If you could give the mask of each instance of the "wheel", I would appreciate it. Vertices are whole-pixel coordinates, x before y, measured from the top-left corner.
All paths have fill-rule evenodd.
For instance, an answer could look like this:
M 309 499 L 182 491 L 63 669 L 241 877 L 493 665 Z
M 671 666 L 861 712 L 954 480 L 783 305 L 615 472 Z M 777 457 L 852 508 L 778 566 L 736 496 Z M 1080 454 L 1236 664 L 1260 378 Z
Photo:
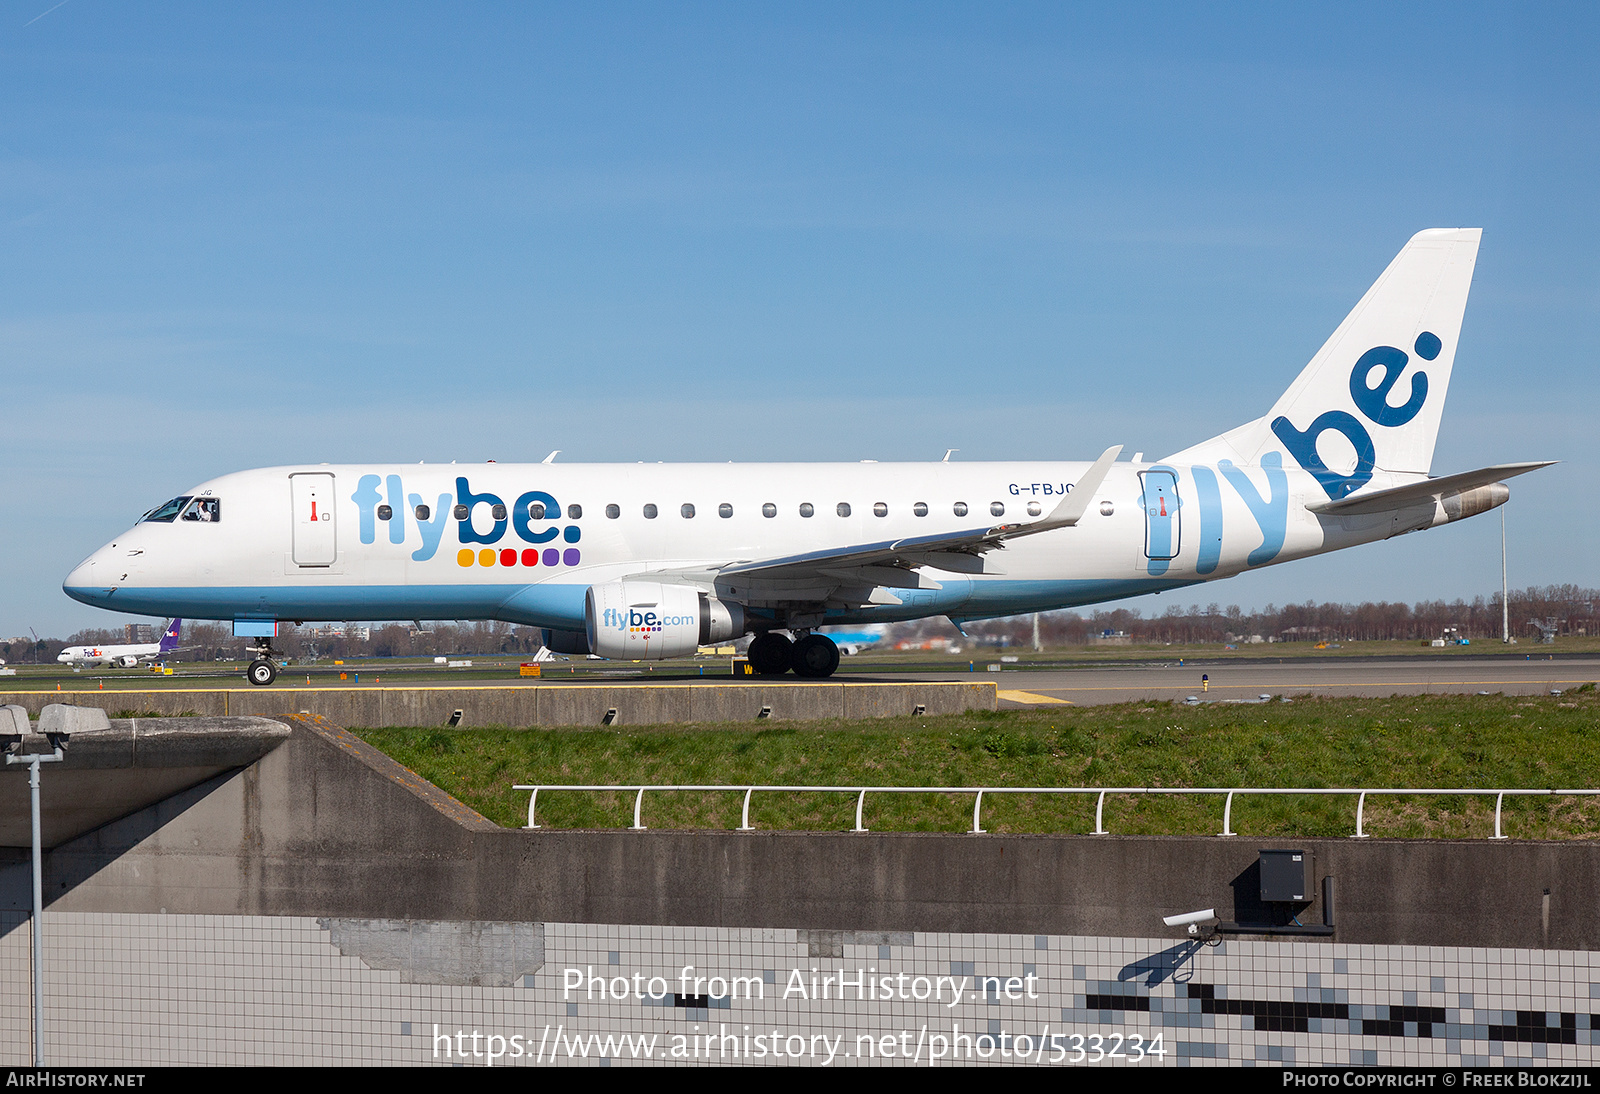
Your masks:
M 839 665 L 840 655 L 838 648 L 832 640 L 822 634 L 811 634 L 793 645 L 791 656 L 791 666 L 797 675 L 805 678 L 820 679 L 830 677 Z
M 766 632 L 756 636 L 751 643 L 747 655 L 749 661 L 759 675 L 781 675 L 790 669 L 792 643 L 783 635 L 771 632 Z
M 277 674 L 277 666 L 269 659 L 257 659 L 250 664 L 245 677 L 252 685 L 261 686 L 267 686 L 273 683 Z

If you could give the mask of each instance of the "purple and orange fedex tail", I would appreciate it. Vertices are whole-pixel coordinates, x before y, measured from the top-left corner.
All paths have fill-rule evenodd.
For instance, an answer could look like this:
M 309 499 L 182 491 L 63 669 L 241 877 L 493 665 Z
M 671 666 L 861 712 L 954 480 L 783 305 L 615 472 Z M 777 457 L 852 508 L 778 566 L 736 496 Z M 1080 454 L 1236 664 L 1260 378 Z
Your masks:
M 173 618 L 163 634 L 159 644 L 159 654 L 167 654 L 177 650 L 182 626 L 182 618 Z

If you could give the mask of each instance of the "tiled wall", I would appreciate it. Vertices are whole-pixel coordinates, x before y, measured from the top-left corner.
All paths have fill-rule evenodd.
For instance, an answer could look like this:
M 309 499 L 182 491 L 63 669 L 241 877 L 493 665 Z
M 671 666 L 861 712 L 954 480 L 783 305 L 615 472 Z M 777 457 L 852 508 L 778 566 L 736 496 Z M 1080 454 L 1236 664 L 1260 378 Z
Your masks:
M 1047 1066 L 1116 1051 L 1126 1067 L 1219 1064 L 1410 1064 L 1593 1063 L 1600 1022 L 1600 969 L 1592 953 L 1230 941 L 1213 947 L 1162 939 L 341 920 L 279 917 L 46 913 L 46 1061 L 82 1065 L 239 1064 L 405 1064 L 488 1063 L 491 1051 L 505 1054 L 499 1064 L 569 1062 L 622 1066 L 644 1050 L 658 1063 L 853 1064 L 869 1053 L 873 1063 L 980 1062 Z M 6 912 L 0 928 L 0 1061 L 25 1064 L 30 1056 L 30 930 L 26 916 Z M 861 999 L 855 981 L 864 974 L 871 990 L 896 997 Z M 965 990 L 951 1007 L 953 982 Z

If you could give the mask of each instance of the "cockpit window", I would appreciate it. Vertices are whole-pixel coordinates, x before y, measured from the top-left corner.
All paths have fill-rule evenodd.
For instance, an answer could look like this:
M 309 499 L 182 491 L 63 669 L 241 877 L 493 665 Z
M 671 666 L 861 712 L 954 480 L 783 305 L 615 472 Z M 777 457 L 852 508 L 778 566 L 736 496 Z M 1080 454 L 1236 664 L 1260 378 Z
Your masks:
M 146 513 L 141 522 L 156 522 L 169 523 L 175 520 L 186 504 L 192 500 L 192 496 L 180 496 Z
M 214 523 L 220 521 L 220 499 L 212 497 L 202 497 L 195 499 L 183 513 L 181 519 L 185 521 L 208 522 Z

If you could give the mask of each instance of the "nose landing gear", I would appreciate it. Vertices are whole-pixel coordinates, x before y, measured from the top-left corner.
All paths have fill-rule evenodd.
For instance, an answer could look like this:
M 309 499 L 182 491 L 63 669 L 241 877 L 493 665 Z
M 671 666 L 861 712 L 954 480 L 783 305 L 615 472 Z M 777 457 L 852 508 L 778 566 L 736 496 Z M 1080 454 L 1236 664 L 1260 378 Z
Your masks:
M 278 666 L 269 642 L 263 640 L 253 647 L 255 658 L 248 667 L 245 675 L 248 682 L 256 686 L 270 686 L 274 681 L 278 673 Z

